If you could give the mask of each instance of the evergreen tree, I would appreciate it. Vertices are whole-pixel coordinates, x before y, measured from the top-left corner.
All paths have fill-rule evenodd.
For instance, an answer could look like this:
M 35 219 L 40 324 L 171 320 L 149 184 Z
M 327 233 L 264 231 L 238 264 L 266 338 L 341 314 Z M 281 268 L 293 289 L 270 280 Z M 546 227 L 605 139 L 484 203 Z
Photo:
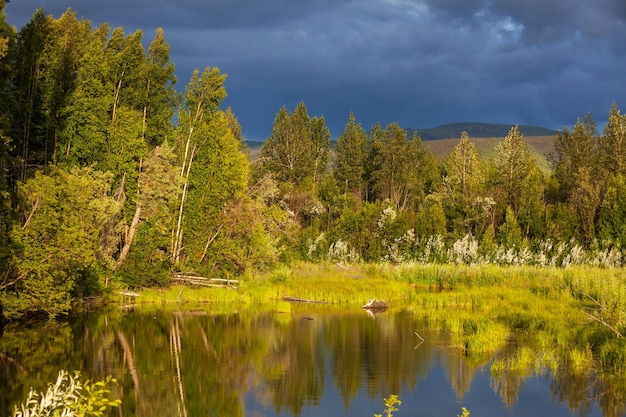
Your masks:
M 368 140 L 367 135 L 359 123 L 357 123 L 353 113 L 351 112 L 347 123 L 342 134 L 337 138 L 334 176 L 343 192 L 346 193 L 350 192 L 356 195 L 360 199 L 364 197 L 366 193 L 366 184 L 365 179 L 366 167 L 366 163 L 368 155 Z
M 442 187 L 446 210 L 452 223 L 452 228 L 456 235 L 460 237 L 468 233 L 476 233 L 475 226 L 480 219 L 482 212 L 482 207 L 474 200 L 483 194 L 486 177 L 484 168 L 477 151 L 466 132 L 462 132 L 461 139 L 444 162 L 445 177 L 442 182 Z
M 579 234 L 584 244 L 589 244 L 595 237 L 595 224 L 597 213 L 601 203 L 600 188 L 594 179 L 594 175 L 591 168 L 582 168 L 575 174 L 573 187 L 568 202 L 573 207 L 578 219 L 578 226 Z
M 310 124 L 313 158 L 313 171 L 312 182 L 315 186 L 323 177 L 326 173 L 328 162 L 328 158 L 330 143 L 330 132 L 325 123 L 325 119 L 322 115 L 321 117 L 315 117 L 311 120 Z
M 263 144 L 260 152 L 259 159 L 262 171 L 271 173 L 277 181 L 297 186 L 301 185 L 306 179 L 314 180 L 325 170 L 330 136 L 323 118 L 315 118 L 311 120 L 305 104 L 301 101 L 296 107 L 293 113 L 289 113 L 283 105 L 277 114 L 272 129 L 272 134 Z
M 167 138 L 172 136 L 172 120 L 175 107 L 177 103 L 177 94 L 175 90 L 176 79 L 174 64 L 170 60 L 170 46 L 166 43 L 163 29 L 158 28 L 148 48 L 146 72 L 143 91 L 143 109 L 142 137 L 150 146 L 160 145 Z
M 524 238 L 529 239 L 535 238 L 540 239 L 545 238 L 545 226 L 544 222 L 545 214 L 545 206 L 544 195 L 545 187 L 543 173 L 534 163 L 522 186 L 520 197 L 521 202 L 517 219 Z
M 519 247 L 522 243 L 522 232 L 519 225 L 515 214 L 512 208 L 509 206 L 506 210 L 506 214 L 504 223 L 498 228 L 500 239 L 500 243 L 507 248 L 515 247 Z
M 558 132 L 555 141 L 555 156 L 553 164 L 553 175 L 558 180 L 560 191 L 561 201 L 566 201 L 571 193 L 574 186 L 574 180 L 577 174 L 580 169 L 594 169 L 598 163 L 598 154 L 597 150 L 598 134 L 596 124 L 589 112 L 583 120 L 579 118 L 571 131 L 565 127 L 562 132 Z
M 514 126 L 509 132 L 507 136 L 496 147 L 496 153 L 495 157 L 492 161 L 492 166 L 493 170 L 491 176 L 492 184 L 497 188 L 501 190 L 500 203 L 502 208 L 511 207 L 516 218 L 520 210 L 522 202 L 521 197 L 524 184 L 532 170 L 535 163 L 530 154 L 527 143 L 523 139 L 518 126 Z
M 604 133 L 599 139 L 599 153 L 603 169 L 610 173 L 626 175 L 626 114 L 622 114 L 614 102 L 610 110 L 606 126 L 605 125 Z
M 383 200 L 388 199 L 393 202 L 396 208 L 401 211 L 413 208 L 424 198 L 424 194 L 431 185 L 436 167 L 432 153 L 424 149 L 420 138 L 416 136 L 408 140 L 406 131 L 395 122 L 386 127 L 381 137 L 372 138 L 373 159 L 372 164 L 374 168 L 373 177 L 375 190 L 379 199 Z
M 626 246 L 626 180 L 623 174 L 618 173 L 611 175 L 607 182 L 603 200 L 600 206 L 597 223 L 598 225 L 598 237 L 603 240 L 618 245 L 624 249 Z
M 219 73 L 219 69 L 206 68 L 200 77 L 199 70 L 194 71 L 187 87 L 182 106 L 179 111 L 178 142 L 178 156 L 182 158 L 180 162 L 181 169 L 180 174 L 182 186 L 180 193 L 176 225 L 172 235 L 171 254 L 174 263 L 179 263 L 183 246 L 183 221 L 190 183 L 190 174 L 193 162 L 200 146 L 204 145 L 207 135 L 207 125 L 221 104 L 222 100 L 226 97 L 226 92 L 223 86 L 226 76 Z
M 453 193 L 461 196 L 465 201 L 469 201 L 482 193 L 485 180 L 485 174 L 477 151 L 474 145 L 469 139 L 467 132 L 462 132 L 460 141 L 455 147 L 451 154 L 446 159 L 444 165 L 447 180 L 446 181 L 447 186 L 451 187 Z
M 228 232 L 228 228 L 224 229 L 230 221 L 226 208 L 232 201 L 243 197 L 247 184 L 248 172 L 247 157 L 240 151 L 239 143 L 231 133 L 223 112 L 217 111 L 207 124 L 203 144 L 196 149 L 193 166 L 190 172 L 190 189 L 183 228 L 185 232 L 183 243 L 188 265 L 196 265 L 206 271 L 214 267 L 230 270 L 228 252 L 221 249 L 221 244 L 228 246 L 228 240 L 222 241 L 223 233 Z
M 169 248 L 171 236 L 171 227 L 176 217 L 176 207 L 179 189 L 179 171 L 180 167 L 176 165 L 176 155 L 167 141 L 152 150 L 145 160 L 139 177 L 138 192 L 135 212 L 117 262 L 120 277 L 128 284 L 134 287 L 151 285 L 156 283 L 163 284 L 167 283 L 170 277 L 170 264 Z
M 18 34 L 16 45 L 13 55 L 15 74 L 13 81 L 13 123 L 14 153 L 19 162 L 17 178 L 21 181 L 25 181 L 27 167 L 45 163 L 45 139 L 43 103 L 43 79 L 45 75 L 41 58 L 52 31 L 51 22 L 45 15 L 44 11 L 40 8 L 34 14 L 29 23 L 22 28 Z

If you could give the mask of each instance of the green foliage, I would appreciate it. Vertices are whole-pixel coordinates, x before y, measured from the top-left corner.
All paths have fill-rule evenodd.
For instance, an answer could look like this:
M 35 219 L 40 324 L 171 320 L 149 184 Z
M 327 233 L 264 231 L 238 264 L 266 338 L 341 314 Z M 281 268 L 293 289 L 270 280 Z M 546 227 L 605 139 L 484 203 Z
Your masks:
M 162 225 L 155 219 L 148 219 L 139 226 L 133 246 L 128 257 L 120 267 L 116 270 L 116 274 L 123 283 L 131 288 L 138 288 L 152 286 L 165 286 L 171 284 L 172 269 L 168 251 L 169 251 L 170 238 L 169 229 L 164 230 Z
M 506 217 L 505 222 L 501 225 L 499 229 L 500 239 L 501 243 L 507 248 L 514 247 L 518 246 L 522 244 L 522 234 L 514 212 L 511 207 L 507 207 L 506 213 Z
M 172 247 L 172 258 L 179 267 L 205 272 L 217 270 L 223 273 L 241 272 L 247 261 L 242 254 L 231 257 L 232 241 L 228 235 L 237 228 L 239 232 L 245 229 L 246 215 L 244 210 L 236 215 L 228 209 L 229 205 L 243 197 L 249 174 L 248 161 L 240 146 L 240 142 L 230 129 L 230 120 L 218 107 L 225 94 L 223 84 L 225 77 L 215 68 L 206 68 L 201 76 L 195 71 L 187 88 L 179 130 L 178 154 L 183 157 L 181 173 L 183 185 L 180 191 L 178 213 Z M 249 247 L 245 246 L 242 250 L 247 251 Z
M 596 221 L 597 212 L 601 203 L 600 187 L 594 178 L 595 176 L 590 168 L 581 168 L 575 176 L 572 190 L 570 194 L 569 201 L 577 215 L 578 222 L 578 232 L 583 242 L 587 244 L 595 238 Z
M 452 153 L 448 156 L 444 162 L 444 166 L 446 171 L 446 179 L 445 184 L 453 198 L 459 196 L 463 198 L 466 202 L 470 200 L 481 193 L 485 181 L 484 170 L 474 144 L 470 141 L 467 133 L 463 131 L 460 141 L 455 147 Z
M 258 160 L 259 168 L 262 172 L 271 173 L 279 183 L 285 182 L 297 187 L 308 179 L 314 182 L 325 172 L 329 149 L 330 133 L 326 127 L 323 117 L 310 117 L 304 102 L 300 102 L 296 107 L 293 113 L 289 113 L 284 106 L 280 109 L 275 118 L 271 136 L 263 143 Z
M 385 408 L 382 414 L 374 414 L 375 417 L 383 417 L 383 415 L 386 417 L 393 417 L 393 412 L 400 410 L 396 406 L 402 405 L 400 400 L 399 400 L 397 395 L 391 394 L 390 396 L 384 399 Z
M 592 169 L 598 165 L 598 154 L 595 150 L 598 139 L 597 127 L 589 112 L 584 119 L 578 119 L 572 131 L 565 127 L 562 132 L 558 132 L 555 141 L 555 154 L 553 164 L 553 174 L 560 186 L 561 200 L 565 201 L 569 196 L 574 186 L 574 180 L 581 169 Z
M 207 128 L 207 132 L 202 144 L 196 151 L 189 179 L 189 190 L 184 218 L 185 236 L 183 240 L 186 258 L 190 266 L 204 263 L 210 265 L 222 256 L 228 256 L 228 250 L 222 252 L 217 245 L 224 237 L 221 230 L 228 231 L 228 223 L 238 218 L 228 216 L 227 205 L 242 196 L 247 184 L 248 166 L 247 160 L 227 125 L 222 112 L 215 114 Z
M 523 203 L 522 196 L 522 192 L 524 184 L 532 170 L 536 164 L 530 155 L 527 143 L 523 139 L 518 126 L 514 126 L 509 133 L 496 147 L 496 155 L 492 161 L 492 168 L 491 179 L 493 186 L 501 188 L 503 192 L 499 203 L 504 210 L 509 205 L 517 216 Z
M 25 402 L 15 409 L 13 417 L 34 417 L 53 416 L 76 417 L 100 417 L 105 416 L 108 409 L 117 407 L 121 404 L 121 400 L 112 400 L 107 397 L 110 392 L 107 386 L 112 383 L 116 383 L 115 379 L 108 377 L 103 381 L 81 381 L 79 372 L 75 370 L 74 375 L 61 370 L 55 383 L 50 383 L 46 392 L 38 393 L 31 389 Z
M 14 227 L 12 232 L 13 240 L 20 246 L 21 254 L 15 261 L 18 278 L 14 286 L 0 294 L 7 315 L 12 316 L 26 312 L 44 312 L 50 316 L 67 312 L 70 307 L 73 292 L 84 294 L 93 288 L 91 273 L 101 267 L 112 266 L 112 260 L 102 249 L 101 240 L 105 226 L 119 214 L 120 206 L 109 194 L 111 175 L 95 171 L 91 168 L 73 169 L 69 171 L 59 168 L 52 168 L 49 175 L 39 171 L 35 177 L 21 186 L 20 190 L 27 217 L 24 225 Z
M 352 192 L 360 198 L 364 197 L 366 190 L 366 183 L 365 178 L 368 147 L 368 139 L 366 133 L 359 123 L 356 122 L 354 115 L 350 113 L 349 119 L 342 133 L 337 140 L 336 147 L 336 154 L 335 167 L 333 172 L 340 189 L 345 193 Z
M 250 172 L 241 128 L 232 110 L 222 111 L 226 77 L 216 67 L 194 72 L 181 98 L 175 91 L 176 76 L 163 30 L 158 28 L 146 51 L 141 30 L 125 35 L 123 28 L 96 27 L 69 10 L 55 20 L 40 9 L 17 35 L 0 15 L 0 195 L 1 296 L 4 309 L 12 316 L 21 312 L 47 311 L 51 316 L 68 310 L 72 297 L 98 293 L 102 274 L 115 270 L 128 286 L 167 284 L 171 268 L 229 276 L 270 269 L 274 263 L 304 259 L 337 262 L 489 263 L 568 266 L 582 264 L 617 266 L 624 265 L 625 231 L 626 118 L 614 104 L 601 137 L 590 114 L 556 135 L 552 177 L 546 179 L 532 157 L 517 125 L 508 131 L 489 162 L 480 160 L 476 145 L 465 132 L 449 155 L 440 163 L 418 137 L 394 123 L 365 132 L 352 113 L 333 150 L 324 117 L 310 117 L 303 101 L 291 113 L 283 106 L 276 115 L 271 132 Z
M 602 169 L 610 173 L 626 175 L 626 114 L 622 114 L 614 102 L 609 112 L 608 120 L 603 134 L 599 139 L 599 154 L 602 165 Z
M 76 79 L 76 87 L 62 111 L 64 121 L 62 129 L 59 134 L 59 160 L 71 166 L 77 165 L 82 166 L 105 160 L 107 152 L 107 135 L 110 118 L 108 111 L 111 104 L 110 93 L 112 87 L 106 76 L 105 57 L 101 40 L 95 39 L 87 46 L 84 54 L 79 64 L 79 69 Z
M 416 136 L 408 140 L 406 131 L 396 123 L 392 123 L 383 130 L 374 130 L 371 135 L 371 147 L 370 156 L 372 188 L 377 198 L 383 201 L 390 200 L 396 208 L 402 211 L 413 209 L 423 200 L 425 192 L 431 187 L 437 173 L 435 158 L 429 150 L 423 147 L 421 139 Z
M 609 176 L 603 200 L 600 207 L 597 221 L 598 227 L 598 236 L 601 240 L 613 242 L 621 247 L 626 248 L 626 182 L 625 177 L 621 174 Z

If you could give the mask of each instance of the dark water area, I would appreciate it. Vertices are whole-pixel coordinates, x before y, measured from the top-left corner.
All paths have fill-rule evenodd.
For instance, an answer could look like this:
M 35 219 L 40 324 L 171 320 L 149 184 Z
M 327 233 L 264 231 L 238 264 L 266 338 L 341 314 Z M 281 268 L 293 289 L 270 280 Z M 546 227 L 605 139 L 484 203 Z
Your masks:
M 279 416 L 338 416 L 363 417 L 383 413 L 383 398 L 395 393 L 402 402 L 394 416 L 457 416 L 465 406 L 475 416 L 599 416 L 620 415 L 602 403 L 608 401 L 587 376 L 556 375 L 543 369 L 495 373 L 491 371 L 492 358 L 469 358 L 451 345 L 448 332 L 430 330 L 409 311 L 390 311 L 373 317 L 362 311 L 345 311 L 334 308 L 294 305 L 291 312 L 247 313 L 215 315 L 206 310 L 120 310 L 79 315 L 64 323 L 49 322 L 30 328 L 8 326 L 0 339 L 0 416 L 11 416 L 15 405 L 24 399 L 30 387 L 42 391 L 48 381 L 54 381 L 60 369 L 80 370 L 86 378 L 102 379 L 109 374 L 118 379 L 118 384 L 112 387 L 113 395 L 122 400 L 121 409 L 112 413 L 117 416 L 228 416 L 266 417 Z

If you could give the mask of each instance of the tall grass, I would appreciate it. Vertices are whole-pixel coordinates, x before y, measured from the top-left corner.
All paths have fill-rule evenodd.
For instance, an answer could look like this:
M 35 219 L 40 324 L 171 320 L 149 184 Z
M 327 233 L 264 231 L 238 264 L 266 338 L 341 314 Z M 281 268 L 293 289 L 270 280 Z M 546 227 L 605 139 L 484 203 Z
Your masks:
M 135 304 L 159 308 L 163 306 L 196 305 L 215 312 L 230 312 L 250 309 L 268 311 L 290 312 L 293 305 L 282 300 L 284 296 L 319 301 L 350 309 L 359 308 L 368 300 L 374 298 L 386 300 L 392 309 L 406 309 L 424 321 L 429 328 L 449 332 L 449 346 L 479 364 L 493 360 L 495 369 L 520 370 L 533 361 L 533 369 L 547 369 L 554 374 L 561 372 L 580 373 L 592 368 L 602 373 L 626 375 L 626 339 L 618 336 L 626 334 L 626 271 L 582 265 L 565 268 L 521 266 L 419 264 L 361 264 L 346 266 L 328 263 L 314 264 L 303 263 L 280 267 L 264 274 L 243 277 L 238 289 L 172 287 L 165 289 L 150 289 L 142 291 L 135 299 Z M 531 347 L 527 352 L 509 352 L 514 345 Z M 508 352 L 508 362 L 502 362 L 501 352 Z M 515 362 L 511 362 L 510 355 L 516 356 Z

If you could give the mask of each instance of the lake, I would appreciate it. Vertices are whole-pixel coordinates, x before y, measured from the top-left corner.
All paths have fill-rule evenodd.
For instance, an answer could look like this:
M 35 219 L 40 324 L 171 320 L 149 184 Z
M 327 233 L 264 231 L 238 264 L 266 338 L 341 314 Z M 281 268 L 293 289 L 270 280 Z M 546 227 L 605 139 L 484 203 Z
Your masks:
M 623 414 L 623 399 L 614 397 L 611 390 L 597 384 L 593 372 L 569 375 L 534 365 L 530 368 L 496 371 L 492 370 L 493 357 L 471 358 L 453 345 L 449 332 L 434 330 L 409 310 L 391 310 L 374 316 L 362 310 L 294 303 L 289 312 L 248 312 L 214 315 L 208 306 L 175 310 L 170 306 L 85 313 L 71 317 L 67 323 L 49 322 L 28 328 L 8 326 L 0 339 L 0 415 L 12 415 L 14 405 L 24 399 L 31 385 L 40 390 L 55 379 L 60 369 L 79 370 L 87 377 L 98 379 L 111 375 L 119 380 L 112 392 L 123 401 L 115 416 L 238 416 L 257 417 L 288 416 L 337 416 L 364 417 L 383 413 L 385 397 L 395 393 L 402 402 L 394 416 L 457 416 L 465 406 L 473 416 L 613 416 Z M 520 352 L 518 342 L 514 338 L 497 354 L 500 359 Z

